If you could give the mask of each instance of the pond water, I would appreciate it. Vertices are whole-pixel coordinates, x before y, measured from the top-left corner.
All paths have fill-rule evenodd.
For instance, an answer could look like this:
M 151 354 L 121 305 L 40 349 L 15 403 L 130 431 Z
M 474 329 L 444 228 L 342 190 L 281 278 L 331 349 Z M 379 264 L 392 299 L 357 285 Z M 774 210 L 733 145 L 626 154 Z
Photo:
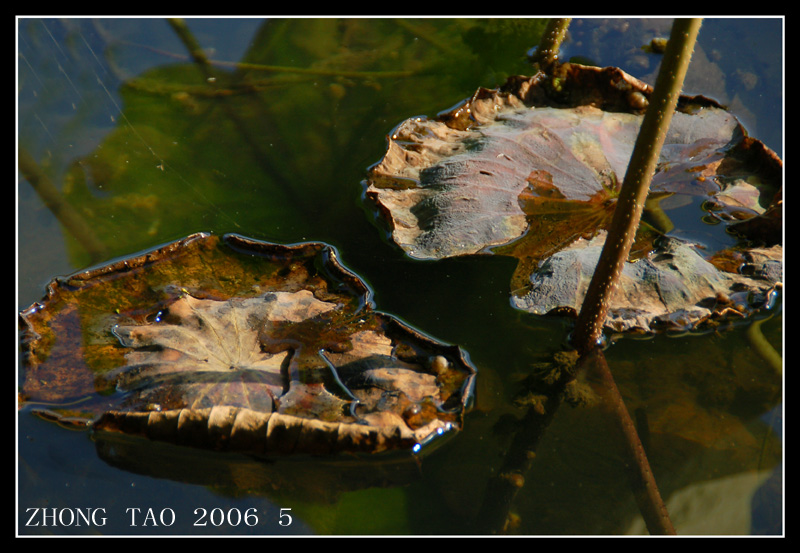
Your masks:
M 477 399 L 464 431 L 421 460 L 411 479 L 400 485 L 315 495 L 249 488 L 244 477 L 225 487 L 180 477 L 198 463 L 239 475 L 255 469 L 246 461 L 152 453 L 150 464 L 171 463 L 171 471 L 153 474 L 145 463 L 122 470 L 103 461 L 88 434 L 41 420 L 24 407 L 17 415 L 18 534 L 472 534 L 487 481 L 497 470 L 525 411 L 513 402 L 529 369 L 563 347 L 570 321 L 522 314 L 509 305 L 509 280 L 516 262 L 509 258 L 486 256 L 423 262 L 411 260 L 388 241 L 362 198 L 365 169 L 383 157 L 386 136 L 396 124 L 414 115 L 436 115 L 483 87 L 498 87 L 509 75 L 530 73 L 524 54 L 537 43 L 543 20 L 368 19 L 192 19 L 183 27 L 158 19 L 19 19 L 18 24 L 18 147 L 56 188 L 85 226 L 68 231 L 21 173 L 17 184 L 19 311 L 41 298 L 50 279 L 200 232 L 235 233 L 275 242 L 324 241 L 338 248 L 342 261 L 370 285 L 376 306 L 438 339 L 461 346 L 478 369 Z M 679 534 L 782 534 L 782 379 L 752 348 L 747 321 L 712 333 L 617 340 L 605 353 L 628 408 L 636 417 L 660 488 Z M 559 408 L 539 443 L 536 458 L 513 505 L 514 533 L 529 535 L 617 534 L 642 531 L 639 516 L 605 418 L 590 406 Z M 713 97 L 730 107 L 754 137 L 783 155 L 783 23 L 782 19 L 706 19 L 684 91 Z M 670 20 L 574 19 L 563 55 L 602 66 L 615 66 L 653 83 L 659 57 L 640 48 L 656 36 L 668 36 Z M 782 310 L 780 301 L 759 328 L 776 351 L 782 351 Z M 208 66 L 189 56 L 188 41 L 196 40 Z

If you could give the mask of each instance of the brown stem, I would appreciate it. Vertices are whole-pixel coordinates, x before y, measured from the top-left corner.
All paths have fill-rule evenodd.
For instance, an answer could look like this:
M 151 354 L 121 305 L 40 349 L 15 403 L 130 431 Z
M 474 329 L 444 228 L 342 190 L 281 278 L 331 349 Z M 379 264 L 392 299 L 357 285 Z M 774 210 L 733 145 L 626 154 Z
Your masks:
M 601 342 L 602 331 L 608 310 L 608 302 L 630 252 L 649 190 L 650 185 L 681 89 L 702 19 L 676 19 L 674 23 L 652 95 L 640 129 L 628 169 L 626 173 L 602 253 L 590 283 L 576 323 L 572 343 L 582 355 Z

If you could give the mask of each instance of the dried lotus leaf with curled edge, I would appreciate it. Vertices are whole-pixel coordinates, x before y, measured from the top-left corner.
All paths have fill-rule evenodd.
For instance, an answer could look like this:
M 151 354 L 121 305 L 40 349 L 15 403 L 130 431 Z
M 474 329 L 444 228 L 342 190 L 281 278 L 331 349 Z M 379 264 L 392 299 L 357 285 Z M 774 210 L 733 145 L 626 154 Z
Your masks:
M 393 241 L 414 259 L 434 259 L 473 254 L 504 254 L 519 259 L 511 284 L 513 306 L 539 313 L 545 304 L 555 311 L 575 308 L 574 302 L 560 303 L 566 296 L 554 295 L 541 302 L 530 297 L 537 282 L 547 277 L 550 257 L 576 243 L 588 241 L 608 228 L 651 90 L 649 86 L 615 68 L 596 68 L 564 63 L 557 92 L 547 76 L 512 77 L 498 90 L 482 89 L 459 106 L 432 119 L 417 117 L 404 121 L 391 133 L 385 158 L 369 169 L 365 193 L 388 226 Z M 700 97 L 680 97 L 651 186 L 652 213 L 664 215 L 658 202 L 697 206 L 698 224 L 703 215 L 721 224 L 759 244 L 780 249 L 780 192 L 782 185 L 782 161 L 764 145 L 748 136 L 735 117 L 711 99 Z M 656 318 L 687 312 L 705 312 L 694 307 L 729 292 L 728 288 L 710 289 L 710 296 L 686 295 L 684 302 L 638 316 L 621 327 L 654 330 Z M 661 227 L 648 218 L 649 207 L 633 248 L 631 262 L 651 254 L 655 238 L 670 231 L 668 217 Z M 586 276 L 565 271 L 558 278 L 580 280 Z M 705 319 L 691 316 L 690 325 Z M 683 278 L 704 278 L 689 272 Z M 696 263 L 682 269 L 699 268 Z
M 25 381 L 20 398 L 29 405 L 50 404 L 41 414 L 62 421 L 84 421 L 99 435 L 117 432 L 172 444 L 269 457 L 296 454 L 376 453 L 397 450 L 412 451 L 442 435 L 459 429 L 470 398 L 475 371 L 459 347 L 441 344 L 383 313 L 373 311 L 367 286 L 338 262 L 334 248 L 316 243 L 282 246 L 231 235 L 221 237 L 199 234 L 136 257 L 54 281 L 42 301 L 21 313 Z
M 646 333 L 664 330 L 689 330 L 703 323 L 711 323 L 724 316 L 744 317 L 773 304 L 782 278 L 781 265 L 782 252 L 780 246 L 755 250 L 746 256 L 754 268 L 749 276 L 735 272 L 722 271 L 702 256 L 694 245 L 668 238 L 657 240 L 653 253 L 646 258 L 624 264 L 618 283 L 608 301 L 610 307 L 604 327 L 614 333 Z M 577 316 L 606 238 L 605 231 L 589 240 L 580 239 L 547 259 L 531 277 L 531 287 L 526 294 L 512 298 L 512 304 L 519 309 L 542 315 L 555 312 Z

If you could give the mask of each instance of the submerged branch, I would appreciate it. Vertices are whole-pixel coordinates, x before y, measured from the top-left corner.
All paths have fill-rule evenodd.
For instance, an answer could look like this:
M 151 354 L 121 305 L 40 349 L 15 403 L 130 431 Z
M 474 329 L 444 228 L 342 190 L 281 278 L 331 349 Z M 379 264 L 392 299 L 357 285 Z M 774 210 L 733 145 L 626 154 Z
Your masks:
M 515 498 L 524 485 L 526 475 L 532 467 L 540 441 L 562 402 L 564 389 L 574 377 L 574 373 L 570 371 L 562 371 L 560 377 L 546 393 L 544 401 L 535 408 L 529 408 L 521 421 L 510 445 L 505 453 L 502 465 L 488 483 L 479 512 L 474 522 L 477 534 L 498 534 L 504 532 L 509 521 L 509 512 Z
M 405 19 L 399 18 L 395 18 L 393 21 L 400 27 L 416 37 L 420 38 L 447 55 L 457 55 L 457 50 L 451 48 L 449 44 L 443 41 L 437 40 L 436 37 L 431 34 L 426 32 L 413 23 Z
M 425 71 L 423 70 L 365 71 L 339 69 L 319 67 L 304 67 L 264 64 L 248 62 L 222 60 L 211 58 L 206 58 L 207 63 L 211 66 L 268 73 L 299 75 L 310 77 L 336 77 L 370 79 L 392 79 L 416 76 Z M 158 49 L 147 45 L 124 41 L 119 41 L 123 44 L 128 44 L 135 47 L 153 52 L 162 56 L 183 61 L 187 60 L 189 56 Z
M 365 71 L 318 67 L 305 67 L 265 64 L 248 62 L 221 60 L 207 57 L 203 50 L 194 38 L 183 20 L 179 19 L 169 19 L 168 22 L 185 45 L 191 45 L 190 55 L 195 61 L 199 61 L 210 66 L 267 73 L 298 75 L 310 77 L 336 77 L 366 79 L 391 79 L 415 76 L 424 71 L 417 70 L 389 70 Z M 183 61 L 187 60 L 187 56 L 183 54 L 172 52 L 144 44 L 122 40 L 118 40 L 120 44 L 130 45 L 140 49 L 147 50 L 162 56 Z
M 406 70 L 388 71 L 361 71 L 334 69 L 318 68 L 309 68 L 285 66 L 278 66 L 244 62 L 228 62 L 211 60 L 210 62 L 216 65 L 233 67 L 237 69 L 246 69 L 256 71 L 296 74 L 326 77 L 337 77 L 371 79 L 389 78 L 389 79 L 409 77 L 419 74 L 419 71 Z

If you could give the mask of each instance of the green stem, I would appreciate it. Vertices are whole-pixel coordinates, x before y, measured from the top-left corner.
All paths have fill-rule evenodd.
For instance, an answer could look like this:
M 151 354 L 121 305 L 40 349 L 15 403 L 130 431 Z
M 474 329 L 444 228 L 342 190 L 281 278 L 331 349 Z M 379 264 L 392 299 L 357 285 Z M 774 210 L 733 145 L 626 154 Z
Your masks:
M 630 252 L 649 190 L 650 183 L 675 109 L 702 19 L 676 19 L 661 65 L 653 92 L 651 96 L 625 177 L 601 256 L 587 291 L 573 334 L 572 343 L 582 355 L 600 344 L 604 324 L 608 310 L 608 302 Z
M 210 64 L 201 47 L 191 32 L 183 19 L 175 18 L 169 18 L 168 21 L 170 25 L 179 37 L 191 56 L 202 70 L 207 77 L 211 77 L 210 68 Z

